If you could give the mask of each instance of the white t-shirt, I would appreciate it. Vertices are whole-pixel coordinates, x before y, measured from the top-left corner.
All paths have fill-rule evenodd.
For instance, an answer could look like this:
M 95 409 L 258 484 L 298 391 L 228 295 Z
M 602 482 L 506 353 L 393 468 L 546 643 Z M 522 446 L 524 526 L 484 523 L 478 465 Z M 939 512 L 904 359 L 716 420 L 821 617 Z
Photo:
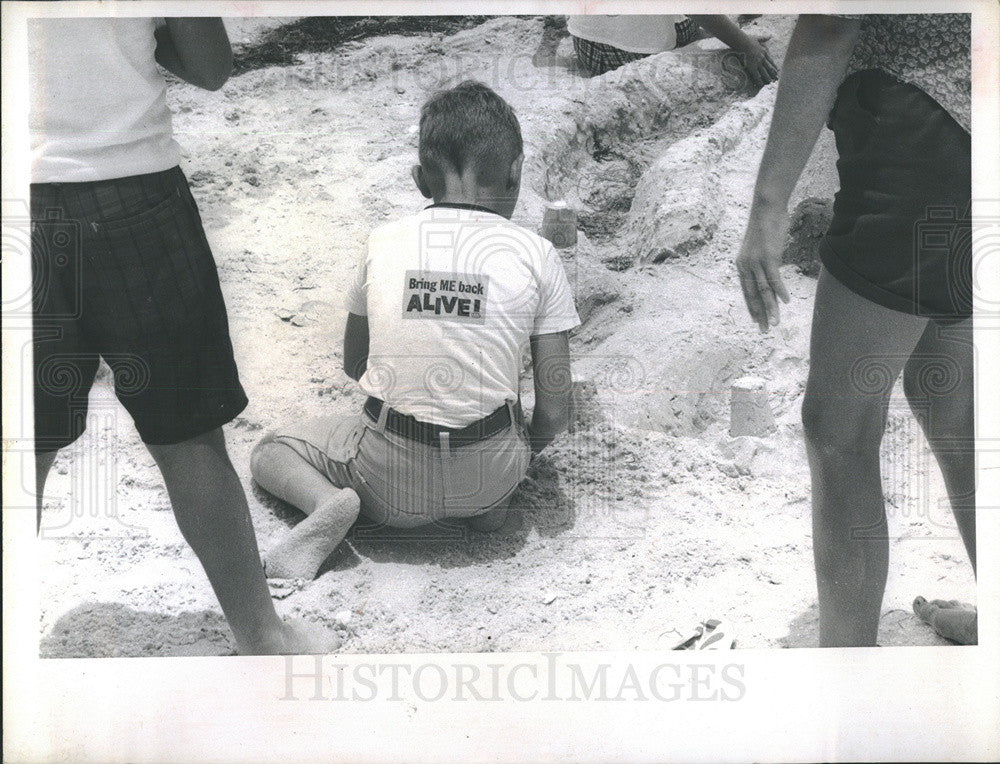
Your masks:
M 572 15 L 568 17 L 567 26 L 570 35 L 590 41 L 610 45 L 621 50 L 635 53 L 652 54 L 673 50 L 676 46 L 676 35 L 675 24 L 686 17 L 682 15 L 662 15 L 642 14 L 640 15 Z
M 164 20 L 151 18 L 56 18 L 28 20 L 30 112 L 29 118 L 32 152 L 32 182 L 78 182 L 103 180 L 162 171 L 179 164 L 181 151 L 173 136 L 170 112 L 166 103 L 166 82 L 154 59 L 155 45 L 154 31 Z
M 347 311 L 368 317 L 370 341 L 367 369 L 359 383 L 364 392 L 421 421 L 452 427 L 468 426 L 518 396 L 521 359 L 531 336 L 566 331 L 580 324 L 562 262 L 550 242 L 492 212 L 467 206 L 433 205 L 416 214 L 378 228 L 369 237 L 368 248 L 346 298 Z

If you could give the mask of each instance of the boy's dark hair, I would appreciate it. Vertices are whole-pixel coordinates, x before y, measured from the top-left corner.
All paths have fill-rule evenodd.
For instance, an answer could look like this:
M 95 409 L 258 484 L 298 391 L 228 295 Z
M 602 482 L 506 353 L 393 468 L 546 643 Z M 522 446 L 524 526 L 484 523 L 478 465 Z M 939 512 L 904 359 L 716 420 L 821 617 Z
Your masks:
M 422 106 L 420 124 L 419 161 L 424 170 L 436 176 L 449 167 L 461 174 L 467 167 L 474 167 L 478 181 L 486 185 L 502 181 L 511 163 L 522 153 L 523 145 L 519 123 L 513 109 L 494 91 L 480 82 L 467 80 L 452 88 L 435 94 Z

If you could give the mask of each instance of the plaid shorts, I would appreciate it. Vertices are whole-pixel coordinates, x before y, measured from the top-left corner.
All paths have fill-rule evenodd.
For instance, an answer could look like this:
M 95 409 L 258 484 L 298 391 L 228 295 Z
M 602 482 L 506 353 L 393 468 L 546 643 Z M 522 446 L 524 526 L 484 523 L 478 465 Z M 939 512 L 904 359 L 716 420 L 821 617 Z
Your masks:
M 646 57 L 651 54 L 636 53 L 623 50 L 608 44 L 595 42 L 574 36 L 573 41 L 575 54 L 578 60 L 588 72 L 595 76 L 601 75 L 627 64 Z M 675 49 L 688 45 L 695 39 L 699 27 L 695 22 L 686 18 L 675 24 L 675 30 L 676 38 Z
M 185 176 L 177 167 L 158 173 L 95 182 L 33 184 L 31 188 L 35 442 L 36 451 L 56 450 L 76 440 L 86 427 L 89 394 L 102 356 L 114 374 L 116 396 L 132 417 L 143 441 L 152 445 L 176 444 L 213 430 L 237 415 L 248 404 L 236 368 L 216 266 Z

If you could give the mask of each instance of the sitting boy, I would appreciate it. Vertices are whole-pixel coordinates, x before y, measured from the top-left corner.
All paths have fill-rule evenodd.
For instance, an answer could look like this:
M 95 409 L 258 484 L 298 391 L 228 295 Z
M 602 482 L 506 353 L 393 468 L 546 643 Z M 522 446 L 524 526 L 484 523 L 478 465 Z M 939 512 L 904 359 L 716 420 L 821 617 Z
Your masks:
M 369 396 L 360 413 L 350 417 L 329 417 L 293 424 L 265 436 L 251 455 L 251 471 L 258 485 L 308 514 L 265 559 L 267 577 L 312 579 L 361 513 L 377 523 L 405 529 L 449 518 L 466 518 L 477 530 L 492 530 L 502 525 L 511 496 L 525 474 L 531 454 L 541 451 L 568 423 L 571 398 L 568 331 L 580 323 L 561 261 L 550 243 L 509 221 L 518 198 L 523 157 L 520 125 L 511 107 L 487 86 L 469 81 L 434 96 L 422 107 L 418 164 L 411 173 L 420 192 L 435 202 L 416 214 L 374 230 L 346 301 L 349 313 L 344 338 L 344 369 Z M 530 345 L 534 373 L 535 407 L 529 427 L 524 424 L 519 403 L 519 373 L 523 354 Z

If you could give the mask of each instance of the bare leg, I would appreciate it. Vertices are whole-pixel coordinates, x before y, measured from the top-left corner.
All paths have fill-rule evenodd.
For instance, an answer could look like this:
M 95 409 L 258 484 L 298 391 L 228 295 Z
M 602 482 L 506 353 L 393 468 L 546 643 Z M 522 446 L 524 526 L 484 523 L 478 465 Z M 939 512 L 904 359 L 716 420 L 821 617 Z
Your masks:
M 314 578 L 322 563 L 342 541 L 357 518 L 360 510 L 360 500 L 354 490 L 338 488 L 291 448 L 266 436 L 255 448 L 251 457 L 251 472 L 256 482 L 267 491 L 302 510 L 308 517 L 292 529 L 286 538 L 267 554 L 265 561 L 266 575 L 270 578 Z
M 812 483 L 814 554 L 818 586 L 820 621 L 820 647 L 875 645 L 888 564 L 888 540 L 880 473 L 879 448 L 884 430 L 888 400 L 895 381 L 926 327 L 927 320 L 880 307 L 850 291 L 823 269 L 818 284 L 812 327 L 809 376 L 802 412 Z
M 180 530 L 197 555 L 208 577 L 236 639 L 239 651 L 244 654 L 315 653 L 327 652 L 335 647 L 335 637 L 303 624 L 284 624 L 275 612 L 261 567 L 256 539 L 242 485 L 228 457 L 221 428 L 179 444 L 148 447 L 162 473 Z
M 932 322 L 928 325 L 904 371 L 904 387 L 910 407 L 921 426 L 941 470 L 957 525 L 974 570 L 976 566 L 974 418 L 972 319 L 945 328 Z
M 54 451 L 35 452 L 35 472 L 36 494 L 36 534 L 40 529 L 40 525 L 42 508 L 44 501 L 44 490 L 47 478 L 59 450 L 52 450 Z
M 932 322 L 927 327 L 904 371 L 904 388 L 913 413 L 920 423 L 942 472 L 957 525 L 974 570 L 976 566 L 974 417 L 972 320 L 944 328 Z M 941 636 L 959 644 L 978 644 L 978 618 L 976 608 L 955 601 L 935 600 L 930 602 L 918 596 L 913 603 L 914 612 Z

